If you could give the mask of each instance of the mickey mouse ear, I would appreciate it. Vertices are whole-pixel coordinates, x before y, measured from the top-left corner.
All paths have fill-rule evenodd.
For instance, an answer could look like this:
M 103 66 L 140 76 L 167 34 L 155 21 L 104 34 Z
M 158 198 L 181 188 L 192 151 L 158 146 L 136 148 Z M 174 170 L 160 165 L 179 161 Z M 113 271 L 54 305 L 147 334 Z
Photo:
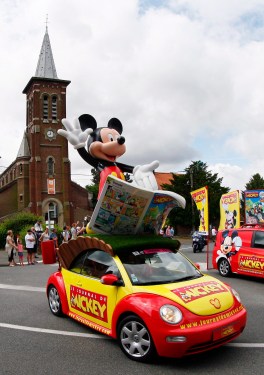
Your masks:
M 116 118 L 111 118 L 108 123 L 108 127 L 112 129 L 114 129 L 120 134 L 122 134 L 123 128 L 122 123 Z
M 82 131 L 84 131 L 89 128 L 92 128 L 94 131 L 97 127 L 97 123 L 94 117 L 88 114 L 84 114 L 78 117 Z

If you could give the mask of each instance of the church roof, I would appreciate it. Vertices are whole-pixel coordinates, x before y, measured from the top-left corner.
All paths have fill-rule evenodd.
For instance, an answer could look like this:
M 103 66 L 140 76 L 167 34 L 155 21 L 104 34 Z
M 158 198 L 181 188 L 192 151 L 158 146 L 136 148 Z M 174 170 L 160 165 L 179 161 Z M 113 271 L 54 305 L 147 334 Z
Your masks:
M 162 189 L 162 185 L 165 184 L 171 184 L 171 180 L 173 180 L 173 173 L 169 172 L 170 173 L 162 172 L 156 172 L 155 170 L 155 175 L 159 190 L 160 189 Z
M 46 26 L 46 31 L 44 37 L 40 53 L 36 71 L 35 76 L 36 77 L 45 78 L 58 79 L 54 61 L 51 46 L 47 27 Z
M 26 134 L 26 132 L 24 132 L 24 135 L 18 152 L 17 157 L 17 158 L 24 157 L 29 157 L 30 155 L 30 151 L 28 142 Z

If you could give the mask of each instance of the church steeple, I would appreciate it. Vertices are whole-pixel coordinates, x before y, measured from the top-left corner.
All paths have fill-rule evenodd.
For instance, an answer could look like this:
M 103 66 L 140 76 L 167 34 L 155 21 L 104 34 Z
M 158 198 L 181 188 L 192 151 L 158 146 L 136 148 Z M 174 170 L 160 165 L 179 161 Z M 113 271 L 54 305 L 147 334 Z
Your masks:
M 46 26 L 46 30 L 43 41 L 36 70 L 35 77 L 46 78 L 54 79 L 58 79 L 54 61 L 50 42 L 49 37 L 47 25 Z

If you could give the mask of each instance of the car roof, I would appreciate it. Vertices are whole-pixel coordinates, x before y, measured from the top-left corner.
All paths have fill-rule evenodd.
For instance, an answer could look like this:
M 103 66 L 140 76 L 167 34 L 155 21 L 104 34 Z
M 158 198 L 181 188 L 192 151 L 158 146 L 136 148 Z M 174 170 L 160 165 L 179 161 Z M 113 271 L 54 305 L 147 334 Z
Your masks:
M 230 231 L 238 230 L 241 231 L 241 230 L 246 231 L 250 231 L 255 230 L 262 231 L 264 230 L 264 226 L 263 225 L 255 224 L 257 225 L 252 224 L 254 225 L 244 225 L 238 228 L 223 229 L 219 230 L 219 232 Z
M 68 243 L 62 243 L 57 251 L 59 261 L 63 268 L 68 269 L 73 260 L 82 252 L 88 249 L 98 249 L 106 252 L 112 256 L 118 255 L 123 252 L 138 249 L 138 250 L 142 249 L 165 248 L 175 252 L 180 248 L 180 241 L 155 235 L 114 235 L 94 234 L 96 235 L 84 236 L 79 236 L 76 240 L 71 239 Z

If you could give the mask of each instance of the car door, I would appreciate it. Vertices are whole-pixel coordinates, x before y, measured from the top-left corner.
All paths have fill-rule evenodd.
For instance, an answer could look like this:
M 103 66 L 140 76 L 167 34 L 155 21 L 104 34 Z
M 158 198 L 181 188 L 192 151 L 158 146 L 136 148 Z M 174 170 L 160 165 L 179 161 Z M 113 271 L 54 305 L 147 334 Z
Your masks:
M 107 272 L 114 272 L 118 273 L 118 269 L 113 258 L 108 254 L 100 250 L 88 250 L 82 258 L 76 259 L 68 271 L 64 270 L 67 274 L 67 286 L 66 290 L 70 313 L 69 315 L 85 324 L 106 334 L 110 332 L 113 312 L 116 304 L 117 292 L 118 287 L 115 286 L 105 285 L 100 282 L 100 278 Z
M 259 277 L 264 277 L 264 231 L 258 230 L 252 230 L 252 234 L 251 245 L 246 248 L 243 247 L 243 251 L 239 251 L 239 256 L 238 269 L 239 273 Z

